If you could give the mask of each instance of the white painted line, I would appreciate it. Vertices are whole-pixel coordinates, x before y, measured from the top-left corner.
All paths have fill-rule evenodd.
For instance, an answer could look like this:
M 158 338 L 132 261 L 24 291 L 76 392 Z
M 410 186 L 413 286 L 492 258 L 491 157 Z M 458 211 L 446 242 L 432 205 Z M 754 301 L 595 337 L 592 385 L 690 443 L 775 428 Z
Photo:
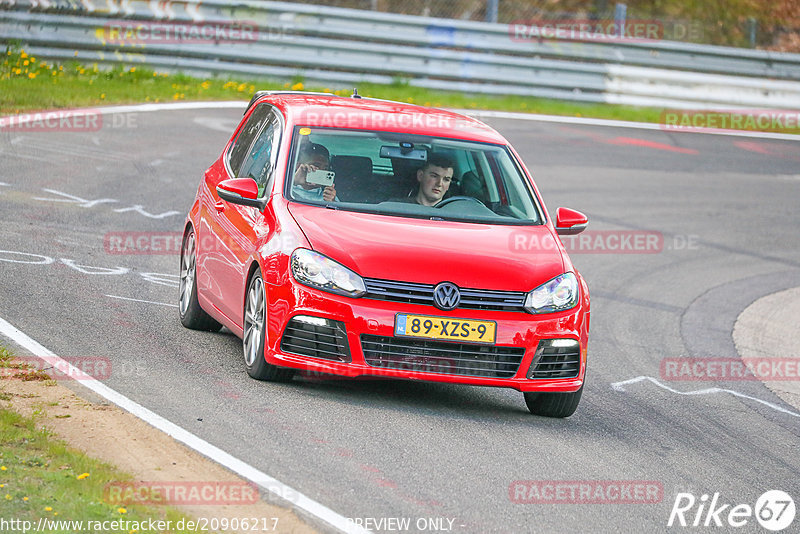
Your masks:
M 650 130 L 660 130 L 666 133 L 687 133 L 717 135 L 796 141 L 800 141 L 800 135 L 768 132 L 729 130 L 705 128 L 700 131 L 689 131 L 666 129 L 660 124 L 604 119 L 577 117 L 544 115 L 499 111 L 490 111 L 463 109 L 450 109 L 452 111 L 474 117 L 478 119 L 489 118 L 494 118 L 568 124 L 574 124 Z
M 621 392 L 626 391 L 624 386 L 643 381 L 648 381 L 666 390 L 679 395 L 691 396 L 720 393 L 727 393 L 734 396 L 754 401 L 780 412 L 796 417 L 800 417 L 800 414 L 786 409 L 773 403 L 732 390 L 715 387 L 692 391 L 684 392 L 674 389 L 649 376 L 639 376 L 634 378 L 610 384 L 613 390 Z
M 106 297 L 123 300 L 143 303 L 154 304 L 165 306 L 178 308 L 179 306 L 175 304 L 165 303 L 153 301 L 143 300 L 138 299 L 112 295 L 105 295 Z
M 194 450 L 277 496 L 341 531 L 346 533 L 365 534 L 369 532 L 327 507 L 315 501 L 265 473 L 240 460 L 110 388 L 59 357 L 5 320 L 0 317 L 0 333 L 15 342 L 35 356 L 51 363 L 55 362 L 62 369 L 67 369 L 67 374 L 80 379 L 82 385 Z

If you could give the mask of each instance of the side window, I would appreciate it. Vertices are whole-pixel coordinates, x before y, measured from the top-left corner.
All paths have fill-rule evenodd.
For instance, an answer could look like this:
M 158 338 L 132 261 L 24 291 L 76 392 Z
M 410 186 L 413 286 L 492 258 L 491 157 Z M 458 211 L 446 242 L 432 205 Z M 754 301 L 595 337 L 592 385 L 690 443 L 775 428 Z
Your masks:
M 242 178 L 249 177 L 254 179 L 258 185 L 259 196 L 263 196 L 275 168 L 279 139 L 280 125 L 277 118 L 272 113 L 268 122 L 250 149 L 242 164 L 237 176 Z
M 228 157 L 229 164 L 234 177 L 238 177 L 242 163 L 255 137 L 261 129 L 264 124 L 269 120 L 271 108 L 267 105 L 261 103 L 252 113 L 244 126 L 243 126 L 234 142 L 229 150 Z

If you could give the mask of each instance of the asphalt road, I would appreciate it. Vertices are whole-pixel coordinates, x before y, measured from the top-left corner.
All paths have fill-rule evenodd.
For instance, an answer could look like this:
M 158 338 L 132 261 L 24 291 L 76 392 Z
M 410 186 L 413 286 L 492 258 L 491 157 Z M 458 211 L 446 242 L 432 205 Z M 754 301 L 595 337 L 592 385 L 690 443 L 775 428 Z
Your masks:
M 238 337 L 184 330 L 177 317 L 177 304 L 178 254 L 116 255 L 103 246 L 109 232 L 179 232 L 204 170 L 221 150 L 242 111 L 225 109 L 130 114 L 96 132 L 2 132 L 0 136 L 0 316 L 61 356 L 109 358 L 113 367 L 105 384 L 217 446 L 350 518 L 411 518 L 411 530 L 421 530 L 419 518 L 452 519 L 452 532 L 632 532 L 665 530 L 677 493 L 718 494 L 720 503 L 753 505 L 766 490 L 780 489 L 800 500 L 800 410 L 786 404 L 759 382 L 667 382 L 658 375 L 663 359 L 681 357 L 736 357 L 731 335 L 736 317 L 750 303 L 766 294 L 800 285 L 800 146 L 797 142 L 508 120 L 487 120 L 511 141 L 533 171 L 551 214 L 561 205 L 588 213 L 591 230 L 644 230 L 661 234 L 663 249 L 654 253 L 583 253 L 571 255 L 593 292 L 587 387 L 575 416 L 561 421 L 530 416 L 520 393 L 510 390 L 392 381 L 295 380 L 292 384 L 259 383 L 245 375 Z M 659 504 L 524 504 L 512 502 L 508 489 L 517 481 L 655 481 L 664 488 Z M 676 390 L 672 392 L 646 379 L 614 389 L 613 383 L 648 376 Z M 740 393 L 678 394 L 717 386 Z M 753 517 L 739 532 L 764 532 Z M 697 505 L 685 516 L 693 521 Z M 799 517 L 788 531 L 798 531 Z

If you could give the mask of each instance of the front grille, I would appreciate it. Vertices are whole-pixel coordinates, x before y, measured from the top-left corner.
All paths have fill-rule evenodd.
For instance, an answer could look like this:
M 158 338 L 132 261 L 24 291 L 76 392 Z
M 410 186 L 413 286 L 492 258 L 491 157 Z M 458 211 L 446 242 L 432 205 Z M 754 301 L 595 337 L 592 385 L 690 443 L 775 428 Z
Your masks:
M 373 367 L 411 371 L 492 378 L 510 378 L 515 377 L 526 350 L 521 347 L 504 347 L 492 345 L 472 344 L 410 339 L 369 335 L 361 335 L 361 343 L 366 363 Z
M 433 297 L 434 285 L 377 279 L 364 279 L 367 291 L 365 298 L 426 305 L 433 306 Z M 524 292 L 501 291 L 478 289 L 459 288 L 461 295 L 461 300 L 458 308 L 501 311 L 523 311 L 523 307 L 526 296 Z
M 553 346 L 552 342 L 557 340 L 542 340 L 539 344 L 530 369 L 528 374 L 528 378 L 535 379 L 548 379 L 571 378 L 577 377 L 580 369 L 580 346 L 577 342 L 573 345 L 569 346 Z
M 288 323 L 281 341 L 281 351 L 309 357 L 346 362 L 351 360 L 350 352 L 344 324 L 338 321 L 326 320 L 315 318 L 308 318 L 317 323 L 324 322 L 324 325 L 304 321 L 300 318 L 293 318 Z

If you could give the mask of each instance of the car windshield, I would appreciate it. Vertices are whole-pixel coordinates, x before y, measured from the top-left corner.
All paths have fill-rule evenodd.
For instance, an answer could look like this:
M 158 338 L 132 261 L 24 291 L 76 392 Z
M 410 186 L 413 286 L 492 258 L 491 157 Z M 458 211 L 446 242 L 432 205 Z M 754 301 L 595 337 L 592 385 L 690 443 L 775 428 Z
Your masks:
M 287 174 L 286 194 L 290 199 L 301 202 L 331 206 L 345 210 L 371 212 L 389 215 L 499 224 L 542 224 L 541 213 L 530 185 L 506 146 L 484 143 L 386 132 L 296 127 L 292 142 L 292 155 Z

